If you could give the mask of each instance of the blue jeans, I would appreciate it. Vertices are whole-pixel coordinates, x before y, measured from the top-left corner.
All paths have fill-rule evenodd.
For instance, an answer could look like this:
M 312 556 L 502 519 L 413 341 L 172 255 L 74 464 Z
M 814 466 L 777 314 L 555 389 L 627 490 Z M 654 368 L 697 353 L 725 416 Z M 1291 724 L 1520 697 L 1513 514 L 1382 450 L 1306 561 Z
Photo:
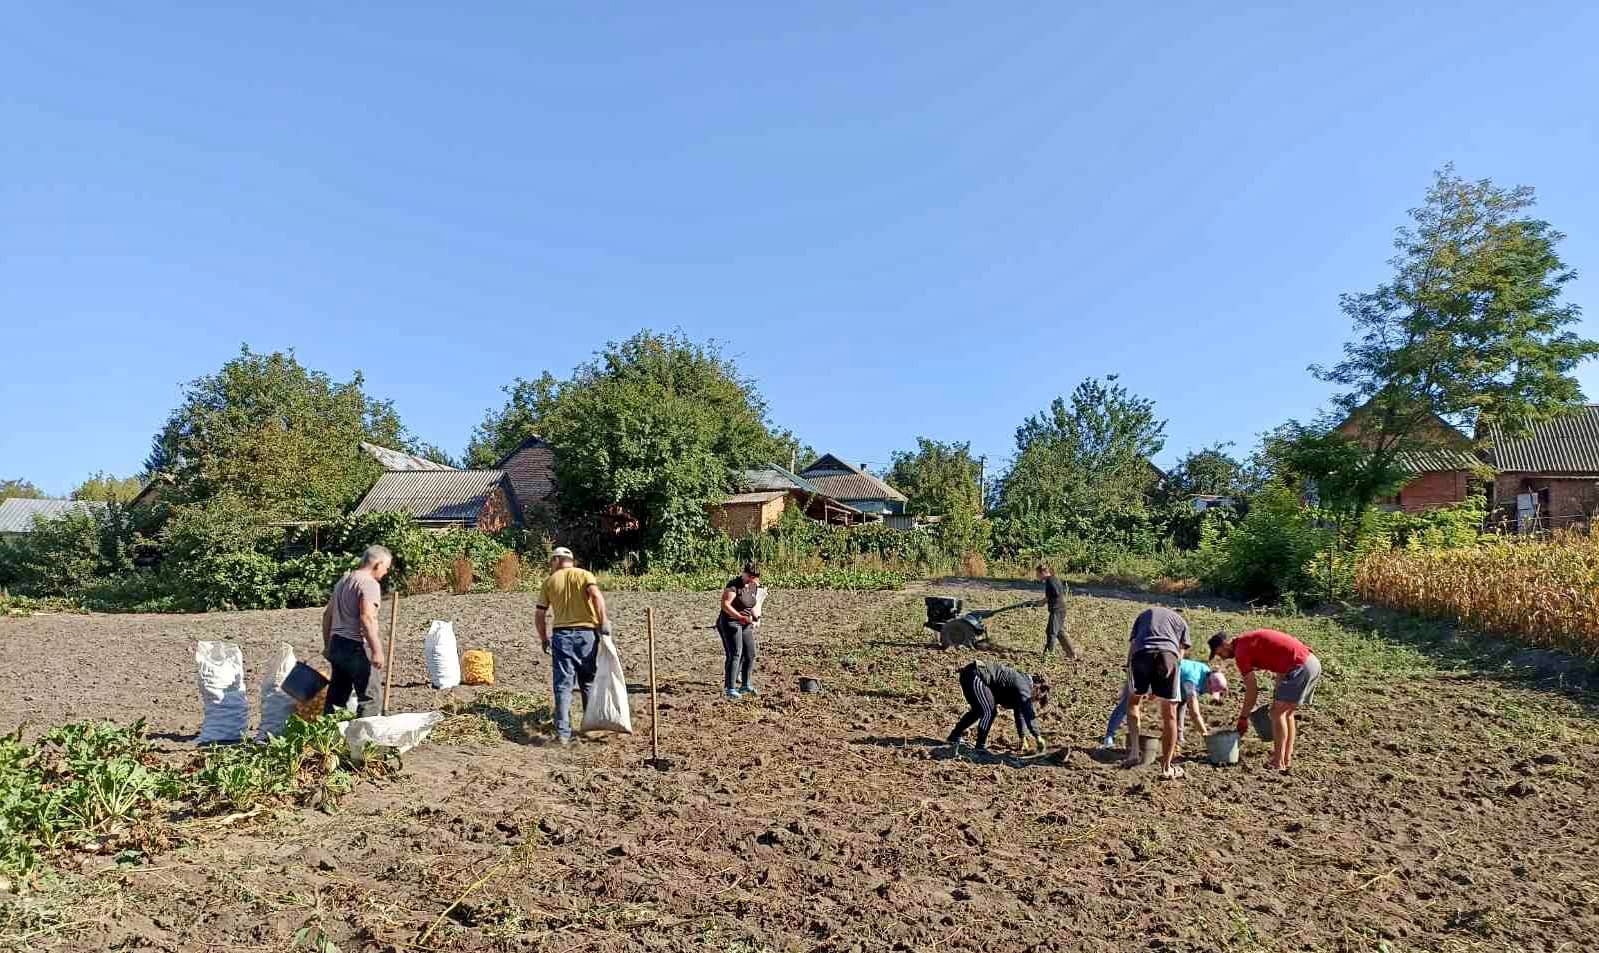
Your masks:
M 554 699 L 554 722 L 557 736 L 564 739 L 570 738 L 572 733 L 570 719 L 571 695 L 574 685 L 581 691 L 585 706 L 595 679 L 598 643 L 596 633 L 591 629 L 563 628 L 554 630 L 551 635 L 552 682 Z

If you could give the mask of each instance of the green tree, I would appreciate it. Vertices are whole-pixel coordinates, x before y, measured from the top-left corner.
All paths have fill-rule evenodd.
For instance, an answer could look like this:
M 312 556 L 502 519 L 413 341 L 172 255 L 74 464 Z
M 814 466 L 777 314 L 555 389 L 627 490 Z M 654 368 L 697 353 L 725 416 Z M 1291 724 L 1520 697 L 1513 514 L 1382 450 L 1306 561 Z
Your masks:
M 712 539 L 707 508 L 731 488 L 731 471 L 788 459 L 793 437 L 772 431 L 765 403 L 753 381 L 743 378 L 714 343 L 696 343 L 681 335 L 644 331 L 621 343 L 610 343 L 567 381 L 536 388 L 524 420 L 535 421 L 554 448 L 560 507 L 569 519 L 585 519 L 614 508 L 638 520 L 640 540 L 650 561 L 668 570 L 693 566 Z
M 227 496 L 247 508 L 257 520 L 330 518 L 341 514 L 367 490 L 381 471 L 379 465 L 358 449 L 361 441 L 410 450 L 414 445 L 391 404 L 367 397 L 360 373 L 343 383 L 303 366 L 292 353 L 259 354 L 245 347 L 215 373 L 193 381 L 155 441 L 146 471 L 167 473 L 175 480 L 170 498 L 176 504 L 206 504 Z
M 894 452 L 886 481 L 907 496 L 909 512 L 916 515 L 943 515 L 982 512 L 981 483 L 983 462 L 971 454 L 969 443 L 943 442 L 918 436 L 916 450 Z
M 1466 181 L 1448 167 L 1438 172 L 1422 206 L 1411 211 L 1412 224 L 1397 230 L 1392 278 L 1370 291 L 1341 297 L 1340 307 L 1352 322 L 1356 337 L 1345 345 L 1343 359 L 1331 367 L 1311 367 L 1318 378 L 1342 388 L 1334 403 L 1343 417 L 1359 413 L 1361 455 L 1343 451 L 1347 464 L 1370 472 L 1340 478 L 1353 494 L 1350 510 L 1356 521 L 1380 494 L 1399 454 L 1426 444 L 1438 417 L 1468 433 L 1490 422 L 1515 433 L 1568 410 L 1583 399 L 1573 368 L 1599 351 L 1599 342 L 1577 336 L 1573 328 L 1581 316 L 1577 305 L 1562 300 L 1563 287 L 1576 277 L 1556 253 L 1563 236 L 1546 222 L 1526 215 L 1535 201 L 1532 188 L 1500 188 L 1488 180 Z
M 546 371 L 538 379 L 530 380 L 519 377 L 502 389 L 508 397 L 502 408 L 486 412 L 484 419 L 474 430 L 467 447 L 465 464 L 473 468 L 491 468 L 528 438 L 535 435 L 548 438 L 542 423 L 543 417 L 552 404 L 559 384 L 554 376 Z
M 1248 489 L 1247 471 L 1243 463 L 1227 451 L 1230 444 L 1220 443 L 1185 455 L 1167 474 L 1162 484 L 1162 493 L 1172 501 L 1184 501 L 1196 495 L 1235 497 L 1245 494 Z
M 0 480 L 0 501 L 11 498 L 38 499 L 43 497 L 42 492 L 32 483 L 22 479 Z
M 92 475 L 71 492 L 71 498 L 75 500 L 126 503 L 130 502 L 143 488 L 143 482 L 137 477 L 120 478 L 108 472 L 100 471 Z

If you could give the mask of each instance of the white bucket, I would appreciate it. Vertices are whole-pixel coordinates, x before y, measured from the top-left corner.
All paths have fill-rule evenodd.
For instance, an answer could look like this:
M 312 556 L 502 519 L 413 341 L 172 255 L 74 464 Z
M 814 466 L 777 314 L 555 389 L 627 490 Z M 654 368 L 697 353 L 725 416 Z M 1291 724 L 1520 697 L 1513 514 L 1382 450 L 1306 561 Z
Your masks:
M 1237 731 L 1229 729 L 1212 731 L 1205 739 L 1209 760 L 1212 765 L 1233 765 L 1238 763 L 1240 754 L 1240 736 Z

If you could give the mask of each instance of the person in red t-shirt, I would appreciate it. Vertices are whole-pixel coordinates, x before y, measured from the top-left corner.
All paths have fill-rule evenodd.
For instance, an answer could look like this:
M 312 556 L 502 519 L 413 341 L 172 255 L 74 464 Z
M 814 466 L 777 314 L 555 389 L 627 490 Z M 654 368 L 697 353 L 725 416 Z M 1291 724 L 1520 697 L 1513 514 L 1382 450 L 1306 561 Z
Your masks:
M 1211 658 L 1233 659 L 1244 680 L 1245 694 L 1236 727 L 1241 734 L 1245 732 L 1258 695 L 1256 669 L 1272 672 L 1278 677 L 1270 714 L 1273 732 L 1273 756 L 1267 768 L 1285 771 L 1291 769 L 1297 730 L 1297 708 L 1311 703 L 1321 676 L 1321 664 L 1308 646 L 1286 633 L 1268 629 L 1258 629 L 1231 638 L 1225 631 L 1216 633 L 1209 641 Z

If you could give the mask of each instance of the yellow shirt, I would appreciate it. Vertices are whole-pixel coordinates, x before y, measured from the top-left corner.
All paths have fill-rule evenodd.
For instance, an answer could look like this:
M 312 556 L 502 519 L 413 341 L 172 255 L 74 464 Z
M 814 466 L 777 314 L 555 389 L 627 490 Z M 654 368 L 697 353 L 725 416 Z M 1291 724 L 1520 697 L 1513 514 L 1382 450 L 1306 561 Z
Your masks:
M 559 570 L 547 577 L 542 586 L 539 604 L 548 608 L 551 614 L 550 630 L 565 628 L 581 628 L 598 629 L 599 621 L 586 595 L 587 586 L 598 585 L 594 574 L 579 568 L 572 567 Z

